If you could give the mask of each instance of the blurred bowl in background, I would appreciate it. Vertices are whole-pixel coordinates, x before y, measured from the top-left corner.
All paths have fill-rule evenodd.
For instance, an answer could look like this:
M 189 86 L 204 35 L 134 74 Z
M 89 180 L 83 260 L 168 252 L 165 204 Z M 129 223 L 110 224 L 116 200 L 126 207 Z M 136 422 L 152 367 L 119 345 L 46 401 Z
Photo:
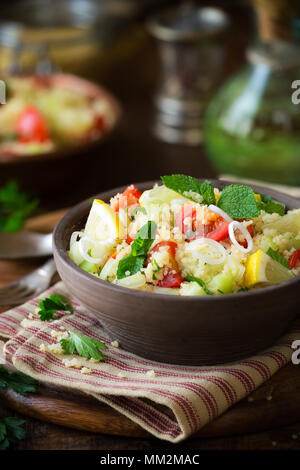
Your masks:
M 46 153 L 37 153 L 28 155 L 8 154 L 1 152 L 1 144 L 0 147 L 0 186 L 10 179 L 16 179 L 26 188 L 39 195 L 47 193 L 53 190 L 57 191 L 71 182 L 76 185 L 76 173 L 82 178 L 83 168 L 91 168 L 93 159 L 98 158 L 102 158 L 99 150 L 103 143 L 110 139 L 116 129 L 121 117 L 121 109 L 117 100 L 106 90 L 97 84 L 73 75 L 67 74 L 53 74 L 47 77 L 47 81 L 52 85 L 56 87 L 71 90 L 85 95 L 90 98 L 103 98 L 109 108 L 110 118 L 106 129 L 104 133 L 90 140 L 75 141 L 74 143 L 60 147 Z

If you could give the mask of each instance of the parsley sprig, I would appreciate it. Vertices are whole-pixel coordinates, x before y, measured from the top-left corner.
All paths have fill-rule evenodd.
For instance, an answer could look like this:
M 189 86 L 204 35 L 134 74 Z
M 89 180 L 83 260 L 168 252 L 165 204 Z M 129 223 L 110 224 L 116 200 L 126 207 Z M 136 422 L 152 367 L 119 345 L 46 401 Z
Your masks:
M 49 321 L 54 318 L 55 313 L 59 311 L 65 311 L 71 314 L 75 311 L 69 299 L 65 295 L 58 293 L 54 293 L 39 302 L 39 306 L 40 310 L 37 312 L 40 317 L 41 321 Z
M 193 200 L 194 202 L 198 202 L 196 197 L 193 197 L 192 193 L 199 194 L 202 198 L 202 203 L 208 205 L 217 203 L 216 201 L 213 187 L 210 182 L 206 180 L 203 184 L 196 178 L 186 175 L 178 174 L 171 175 L 161 176 L 161 180 L 166 187 L 180 194 L 189 199 Z
M 127 277 L 127 274 L 131 275 L 135 274 L 140 271 L 143 267 L 148 254 L 148 252 L 155 238 L 155 234 L 157 229 L 156 223 L 152 221 L 148 221 L 137 233 L 134 241 L 131 245 L 131 253 L 126 256 L 119 261 L 117 269 L 117 279 L 121 279 Z
M 38 204 L 38 199 L 33 199 L 26 193 L 20 190 L 18 183 L 15 181 L 10 181 L 0 189 L 0 232 L 16 232 L 22 228 L 26 219 L 36 208 Z
M 92 358 L 104 361 L 106 356 L 99 350 L 102 349 L 108 349 L 106 345 L 102 342 L 84 335 L 75 333 L 73 332 L 69 332 L 69 338 L 65 339 L 61 339 L 60 342 L 62 348 L 66 354 L 72 354 L 76 351 L 78 355 L 87 358 Z
M 23 440 L 26 436 L 26 431 L 22 427 L 25 421 L 18 418 L 12 417 L 8 417 L 0 420 L 0 450 L 4 450 L 9 448 L 10 444 L 17 442 L 19 440 Z
M 37 388 L 36 386 L 37 382 L 32 378 L 20 372 L 10 372 L 2 366 L 0 366 L 0 389 L 11 389 L 20 394 L 25 395 L 28 393 L 32 393 L 36 392 Z

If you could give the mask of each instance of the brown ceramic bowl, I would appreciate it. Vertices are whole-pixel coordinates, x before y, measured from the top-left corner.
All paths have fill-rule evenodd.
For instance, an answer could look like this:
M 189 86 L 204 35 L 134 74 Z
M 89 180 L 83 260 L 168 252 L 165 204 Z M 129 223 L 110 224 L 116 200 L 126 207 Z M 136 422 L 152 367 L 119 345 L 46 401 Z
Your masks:
M 95 313 L 113 340 L 118 340 L 123 348 L 146 358 L 169 363 L 191 365 L 206 365 L 229 362 L 255 353 L 271 345 L 289 328 L 299 311 L 298 298 L 300 287 L 300 276 L 276 286 L 267 287 L 253 291 L 212 297 L 182 297 L 141 292 L 117 286 L 98 279 L 79 268 L 67 255 L 71 233 L 84 227 L 90 208 L 90 198 L 71 209 L 59 222 L 54 233 L 54 256 L 59 274 L 70 292 L 91 311 Z M 298 208 L 300 204 L 298 200 L 275 191 L 257 186 L 252 186 L 254 190 L 269 195 L 286 205 L 288 209 Z M 95 196 L 106 201 L 125 188 L 118 188 Z M 148 189 L 153 186 L 153 182 L 138 184 L 140 190 Z M 231 183 L 212 180 L 213 185 L 222 188 Z

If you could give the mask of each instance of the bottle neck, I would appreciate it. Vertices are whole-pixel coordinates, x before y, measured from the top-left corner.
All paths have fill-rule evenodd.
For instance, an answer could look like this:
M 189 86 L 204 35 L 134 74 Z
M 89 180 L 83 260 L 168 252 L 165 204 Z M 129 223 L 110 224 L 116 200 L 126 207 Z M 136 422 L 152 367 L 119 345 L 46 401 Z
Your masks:
M 251 47 L 247 51 L 247 58 L 250 63 L 255 64 L 263 64 L 272 70 L 283 71 L 291 71 L 300 68 L 300 43 L 276 40 L 272 42 L 266 42 L 258 41 Z

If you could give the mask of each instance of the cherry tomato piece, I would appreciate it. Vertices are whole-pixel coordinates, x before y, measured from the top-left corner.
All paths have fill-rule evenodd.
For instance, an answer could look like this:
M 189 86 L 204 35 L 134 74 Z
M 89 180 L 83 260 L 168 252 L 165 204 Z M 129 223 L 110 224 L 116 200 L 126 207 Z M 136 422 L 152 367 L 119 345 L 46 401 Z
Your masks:
M 298 249 L 292 254 L 289 260 L 289 265 L 291 269 L 293 269 L 297 267 L 297 266 L 300 261 L 300 249 Z
M 117 212 L 121 209 L 119 208 L 125 209 L 125 208 L 133 205 L 134 204 L 138 204 L 141 194 L 139 190 L 137 189 L 135 185 L 130 185 L 130 186 L 126 188 L 124 192 L 115 200 L 112 203 L 112 208 Z
M 229 224 L 227 221 L 223 220 L 214 228 L 214 229 L 207 234 L 206 233 L 205 238 L 209 238 L 218 242 L 227 238 L 228 236 L 228 228 Z
M 179 272 L 175 273 L 174 273 L 172 269 L 170 269 L 163 279 L 158 281 L 157 285 L 160 287 L 171 288 L 175 288 L 180 287 L 180 286 L 183 281 L 183 279 Z
M 183 281 L 183 279 L 179 271 L 177 263 L 175 257 L 177 247 L 177 243 L 172 241 L 163 241 L 156 244 L 151 251 L 147 259 L 147 265 L 151 260 L 152 254 L 158 251 L 162 247 L 167 247 L 170 255 L 170 263 L 171 265 L 168 270 L 163 279 L 158 281 L 157 285 L 160 287 L 164 287 L 171 288 L 179 287 Z
M 19 137 L 20 141 L 25 143 L 30 142 L 46 142 L 49 138 L 49 133 L 48 128 L 46 122 L 44 118 L 37 108 L 33 106 L 29 106 L 25 108 L 19 116 L 16 123 L 16 131 Z
M 196 208 L 189 204 L 185 204 L 180 210 L 177 215 L 176 220 L 176 225 L 180 230 L 190 241 L 200 237 L 210 238 L 216 241 L 220 241 L 224 239 L 228 236 L 228 223 L 224 219 L 218 218 L 216 222 L 212 221 L 205 224 L 198 220 L 197 219 L 197 213 Z
M 96 130 L 103 132 L 106 130 L 106 123 L 103 116 L 101 115 L 96 115 L 94 119 L 94 126 Z

